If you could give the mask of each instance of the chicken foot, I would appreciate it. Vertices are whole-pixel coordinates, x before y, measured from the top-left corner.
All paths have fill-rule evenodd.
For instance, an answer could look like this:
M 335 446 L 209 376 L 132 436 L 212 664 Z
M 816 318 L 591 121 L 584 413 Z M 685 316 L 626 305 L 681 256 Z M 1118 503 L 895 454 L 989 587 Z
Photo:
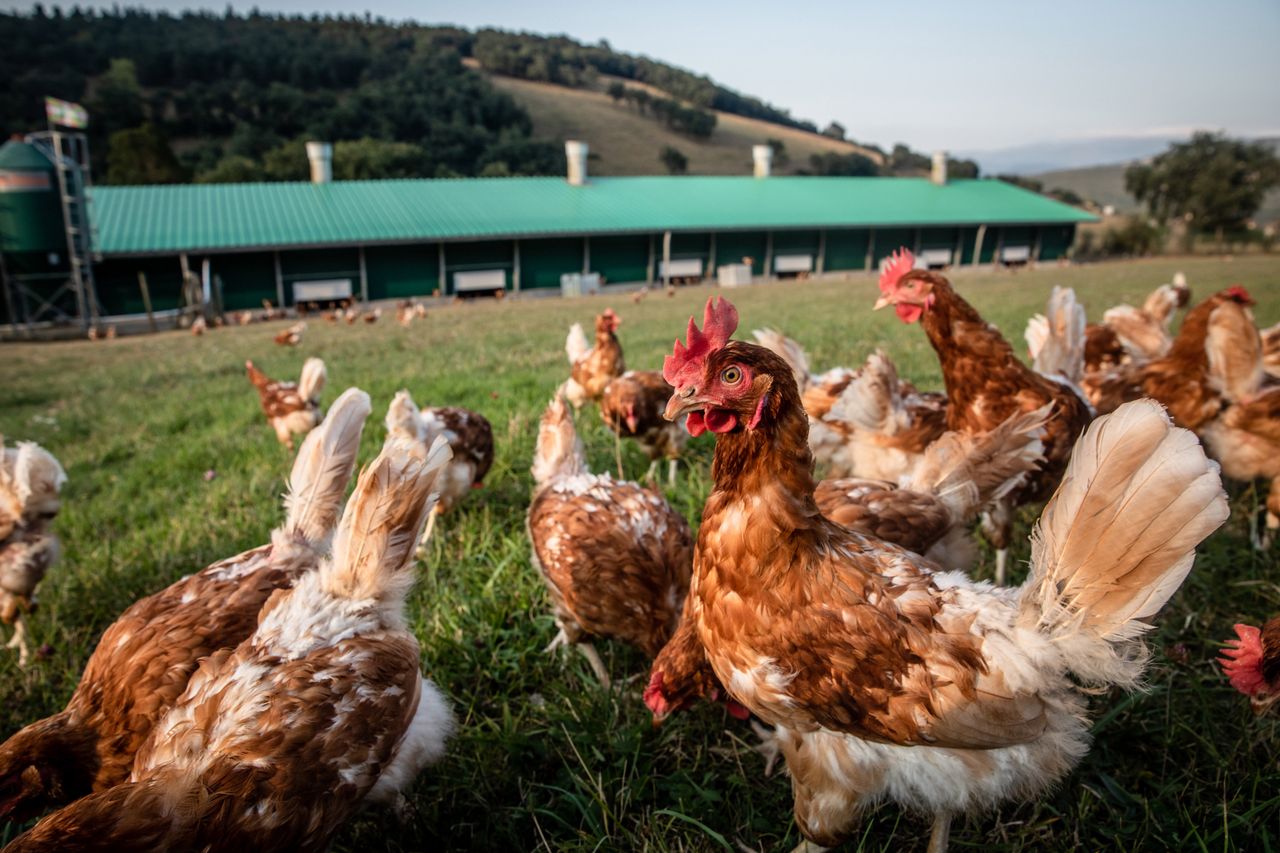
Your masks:
M 5 646 L 6 649 L 18 649 L 18 664 L 19 668 L 25 669 L 30 657 L 30 651 L 26 641 L 26 630 L 24 617 L 19 613 L 14 622 L 14 635 Z
M 935 816 L 927 849 L 927 853 L 946 853 L 949 842 L 949 832 L 952 815 L 948 812 L 939 812 Z
M 572 644 L 586 659 L 593 672 L 606 689 L 611 689 L 611 680 L 600 656 L 591 644 L 587 642 L 571 642 L 565 630 L 562 626 L 557 634 L 544 650 L 544 653 L 552 653 L 561 646 Z

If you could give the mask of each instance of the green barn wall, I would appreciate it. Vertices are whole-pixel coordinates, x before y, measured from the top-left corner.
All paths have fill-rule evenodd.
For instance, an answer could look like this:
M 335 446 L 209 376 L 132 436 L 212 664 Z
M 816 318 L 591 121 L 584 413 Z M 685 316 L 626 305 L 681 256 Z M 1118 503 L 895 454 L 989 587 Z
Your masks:
M 146 274 L 153 310 L 158 311 L 180 307 L 182 297 L 182 275 L 178 257 L 166 257 L 107 260 L 94 265 L 95 284 L 103 312 L 108 315 L 144 313 L 145 307 L 141 294 L 138 277 L 139 271 Z M 199 273 L 200 261 L 192 258 L 193 271 Z
M 890 256 L 901 247 L 913 248 L 915 244 L 916 228 L 886 228 L 876 230 L 874 249 L 874 264 L 877 268 L 883 259 Z
M 871 234 L 868 230 L 835 229 L 826 231 L 826 253 L 824 269 L 828 271 L 843 270 L 859 270 L 866 268 L 866 255 Z
M 583 238 L 578 238 L 524 240 L 520 242 L 521 289 L 559 288 L 561 275 L 568 273 L 580 273 L 583 268 Z
M 716 249 L 713 269 L 725 265 L 742 263 L 744 258 L 751 258 L 753 275 L 763 275 L 765 256 L 767 249 L 767 235 L 763 232 L 721 232 L 716 235 Z
M 606 283 L 613 284 L 632 282 L 642 282 L 647 281 L 650 244 L 650 235 L 634 235 L 590 237 L 590 262 L 591 270 L 600 274 Z
M 508 290 L 512 287 L 512 273 L 514 265 L 514 240 L 496 240 L 494 241 L 474 241 L 445 243 L 445 249 L 447 282 L 443 292 L 453 294 L 452 273 L 457 272 L 493 269 L 505 269 L 505 285 Z M 523 253 L 526 243 L 522 240 L 521 247 Z
M 807 230 L 801 231 L 784 230 L 773 232 L 773 252 L 775 257 L 780 254 L 809 254 L 815 256 L 815 261 L 820 242 L 820 236 L 818 231 Z
M 270 252 L 218 255 L 211 258 L 211 272 L 222 280 L 224 310 L 256 309 L 262 307 L 263 300 L 268 300 L 274 305 L 277 301 L 274 255 Z M 289 293 L 286 285 L 286 298 Z
M 392 299 L 429 295 L 439 286 L 439 266 L 438 245 L 433 243 L 397 246 L 374 246 L 365 248 L 365 258 L 369 300 Z
M 1074 242 L 1075 234 L 1075 226 L 1071 225 L 1064 226 L 1044 226 L 1039 229 L 1040 248 L 1039 255 L 1039 260 L 1046 261 L 1053 261 L 1065 256 Z

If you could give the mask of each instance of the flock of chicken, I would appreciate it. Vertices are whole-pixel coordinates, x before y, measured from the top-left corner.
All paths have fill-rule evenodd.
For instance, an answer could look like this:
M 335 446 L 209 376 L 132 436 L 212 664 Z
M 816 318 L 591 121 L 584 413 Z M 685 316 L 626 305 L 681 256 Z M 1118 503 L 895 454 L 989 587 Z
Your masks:
M 613 310 L 597 316 L 594 343 L 575 325 L 565 344 L 571 370 L 539 422 L 527 530 L 559 630 L 550 647 L 574 645 L 606 687 L 611 679 L 591 640 L 619 639 L 653 660 L 643 698 L 657 724 L 703 697 L 724 701 L 732 716 L 751 720 L 769 764 L 782 757 L 792 782 L 796 821 L 811 850 L 856 836 L 861 814 L 886 799 L 933 820 L 930 851 L 945 850 L 952 817 L 1034 797 L 1061 780 L 1089 750 L 1088 697 L 1103 686 L 1137 687 L 1149 656 L 1141 637 L 1191 569 L 1196 546 L 1228 518 L 1220 476 L 1273 479 L 1260 547 L 1280 525 L 1280 385 L 1272 382 L 1280 331 L 1254 328 L 1248 293 L 1233 286 L 1190 310 L 1174 338 L 1168 322 L 1189 295 L 1184 282 L 1160 287 L 1141 309 L 1121 305 L 1090 326 L 1070 290 L 1057 290 L 1026 331 L 1034 368 L 938 274 L 920 269 L 904 249 L 884 266 L 878 304 L 923 327 L 941 362 L 945 393 L 921 392 L 899 377 L 887 353 L 874 352 L 861 368 L 812 373 L 801 345 L 768 328 L 736 342 L 737 310 L 725 300 L 708 300 L 701 328 L 693 320 L 660 371 L 626 371 Z M 405 390 L 389 404 L 386 443 L 342 507 L 371 400 L 353 387 L 323 413 L 324 362 L 310 358 L 297 383 L 273 381 L 246 363 L 266 416 L 282 444 L 306 433 L 292 468 L 283 522 L 267 544 L 217 563 L 133 604 L 102 636 L 66 709 L 19 731 L 0 747 L 0 820 L 24 820 L 56 807 L 5 850 L 320 849 L 363 801 L 397 805 L 420 770 L 442 756 L 455 725 L 447 700 L 424 676 L 404 612 L 415 550 L 437 517 L 482 483 L 494 456 L 492 427 L 479 413 L 451 407 L 419 409 Z M 4 454 L 0 475 L 0 619 L 17 623 L 15 641 L 26 664 L 21 618 L 58 547 L 49 527 L 65 477 L 53 456 L 28 442 Z M 654 463 L 669 459 L 669 481 L 689 436 L 715 435 L 714 484 L 696 536 L 655 487 L 589 471 L 572 413 L 592 403 L 617 437 L 637 440 Z M 1223 657 L 1224 671 L 1260 711 L 1280 695 L 1280 617 L 1261 630 L 1241 625 Z M 1020 587 L 1002 585 L 1016 508 L 1048 499 L 1033 535 L 1030 574 Z M 979 512 L 998 557 L 996 585 L 967 577 L 978 553 L 970 529 Z

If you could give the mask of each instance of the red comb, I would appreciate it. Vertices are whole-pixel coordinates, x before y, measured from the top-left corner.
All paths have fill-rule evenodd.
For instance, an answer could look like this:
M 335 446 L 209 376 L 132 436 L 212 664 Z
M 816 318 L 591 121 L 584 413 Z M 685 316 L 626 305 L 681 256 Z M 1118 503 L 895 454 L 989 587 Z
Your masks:
M 915 258 L 911 251 L 902 246 L 884 264 L 879 281 L 879 287 L 882 293 L 888 294 L 895 288 L 901 278 L 915 267 Z
M 1253 696 L 1266 687 L 1266 682 L 1261 671 L 1261 666 L 1263 653 L 1259 628 L 1237 623 L 1234 627 L 1239 639 L 1228 641 L 1221 657 L 1218 660 L 1233 687 L 1245 695 Z
M 672 355 L 664 358 L 663 373 L 664 379 L 676 389 L 699 377 L 702 358 L 727 345 L 738 324 L 738 311 L 729 301 L 720 297 L 708 298 L 704 313 L 703 329 L 699 330 L 692 316 L 689 321 L 687 333 L 687 346 L 676 340 Z
M 1252 305 L 1256 304 L 1254 299 L 1252 298 L 1247 289 L 1240 285 L 1233 285 L 1226 290 L 1226 295 L 1234 301 L 1238 302 L 1245 305 Z

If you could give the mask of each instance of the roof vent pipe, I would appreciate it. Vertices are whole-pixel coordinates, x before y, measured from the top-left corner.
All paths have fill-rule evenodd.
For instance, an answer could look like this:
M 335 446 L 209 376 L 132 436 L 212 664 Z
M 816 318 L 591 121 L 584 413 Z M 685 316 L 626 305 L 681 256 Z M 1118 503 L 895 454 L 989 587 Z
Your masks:
M 310 174 L 312 183 L 319 184 L 326 184 L 332 181 L 332 156 L 333 148 L 330 143 L 310 141 L 305 144 L 310 167 Z
M 771 174 L 771 168 L 773 156 L 773 146 L 766 144 L 761 145 L 752 145 L 752 152 L 754 168 L 753 174 L 757 178 L 768 178 Z
M 948 180 L 948 168 L 947 163 L 948 159 L 946 151 L 935 151 L 932 155 L 932 160 L 931 181 L 936 185 L 942 186 L 947 184 Z
M 585 185 L 588 179 L 587 172 L 588 145 L 585 141 L 567 140 L 565 144 L 565 151 L 567 163 L 567 180 L 570 185 L 579 186 Z

